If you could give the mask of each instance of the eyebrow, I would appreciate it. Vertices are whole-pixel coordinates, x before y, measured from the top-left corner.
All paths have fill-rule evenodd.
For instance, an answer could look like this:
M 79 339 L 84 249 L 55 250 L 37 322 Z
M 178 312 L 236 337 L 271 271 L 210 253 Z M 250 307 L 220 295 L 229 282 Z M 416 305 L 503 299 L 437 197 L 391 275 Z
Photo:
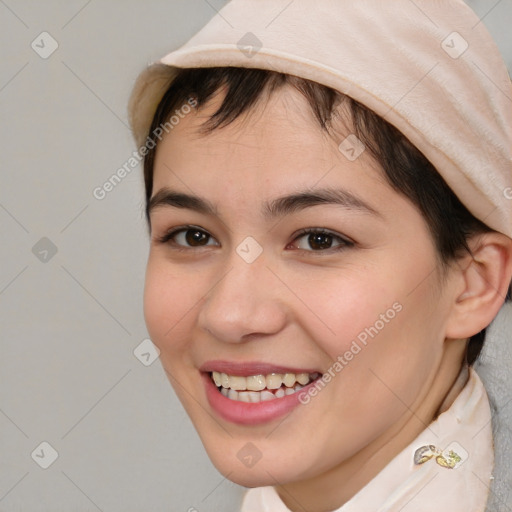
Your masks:
M 323 188 L 319 189 L 301 191 L 269 200 L 263 204 L 262 213 L 265 219 L 270 220 L 318 205 L 337 205 L 348 210 L 354 210 L 364 213 L 380 216 L 377 211 L 360 198 L 350 192 L 343 189 Z M 157 192 L 149 201 L 147 209 L 148 219 L 151 212 L 158 208 L 165 206 L 188 209 L 207 215 L 219 216 L 217 207 L 209 201 L 201 197 L 171 190 L 165 186 Z

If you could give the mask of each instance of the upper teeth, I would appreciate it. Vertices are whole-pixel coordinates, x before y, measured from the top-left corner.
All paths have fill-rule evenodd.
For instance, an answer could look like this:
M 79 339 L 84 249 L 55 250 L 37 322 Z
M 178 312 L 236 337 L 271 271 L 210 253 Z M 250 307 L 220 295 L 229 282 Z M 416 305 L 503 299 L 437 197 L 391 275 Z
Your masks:
M 250 391 L 260 391 L 264 389 L 279 389 L 283 384 L 287 387 L 292 388 L 297 381 L 301 385 L 305 385 L 316 377 L 316 373 L 311 376 L 307 373 L 294 374 L 290 373 L 283 374 L 273 373 L 266 375 L 260 374 L 246 377 L 242 376 L 233 376 L 214 371 L 212 377 L 216 386 L 239 391 L 249 390 Z

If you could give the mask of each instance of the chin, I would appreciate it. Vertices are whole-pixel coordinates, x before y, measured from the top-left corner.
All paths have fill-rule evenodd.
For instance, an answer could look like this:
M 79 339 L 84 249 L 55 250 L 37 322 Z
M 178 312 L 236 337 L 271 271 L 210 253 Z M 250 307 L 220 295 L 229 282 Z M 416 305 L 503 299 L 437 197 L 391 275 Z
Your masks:
M 272 469 L 262 465 L 261 461 L 251 468 L 235 468 L 232 466 L 226 469 L 217 467 L 221 474 L 234 483 L 244 487 L 251 488 L 276 485 L 278 483 L 287 483 L 288 480 L 284 481 L 281 477 L 281 472 Z M 288 473 L 287 478 L 291 477 Z
M 300 479 L 301 474 L 300 469 L 296 467 L 290 468 L 289 462 L 285 463 L 285 456 L 277 450 L 272 450 L 272 456 L 267 458 L 261 453 L 261 458 L 257 459 L 244 458 L 251 450 L 246 448 L 252 444 L 249 442 L 240 444 L 242 448 L 239 448 L 237 443 L 236 449 L 226 449 L 223 453 L 219 453 L 219 445 L 213 449 L 214 453 L 207 451 L 209 458 L 218 471 L 225 477 L 234 483 L 249 488 L 267 486 L 272 486 L 278 484 L 285 484 Z

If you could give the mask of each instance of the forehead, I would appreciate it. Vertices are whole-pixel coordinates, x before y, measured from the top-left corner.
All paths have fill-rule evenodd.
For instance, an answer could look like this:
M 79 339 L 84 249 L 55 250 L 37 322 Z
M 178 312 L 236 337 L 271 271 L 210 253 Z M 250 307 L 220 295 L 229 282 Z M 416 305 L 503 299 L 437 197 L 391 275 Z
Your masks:
M 198 131 L 216 111 L 224 98 L 223 92 L 218 94 L 200 109 L 183 116 L 170 132 L 164 136 L 157 149 L 154 168 L 154 183 L 153 192 L 178 176 L 184 176 L 193 181 L 200 180 L 202 184 L 215 187 L 221 179 L 225 185 L 240 180 L 246 183 L 268 183 L 278 187 L 293 180 L 298 184 L 311 187 L 320 180 L 331 179 L 342 170 L 351 171 L 352 177 L 365 176 L 383 183 L 380 168 L 366 151 L 354 159 L 339 149 L 346 150 L 346 138 L 352 141 L 351 125 L 347 115 L 342 113 L 330 133 L 321 128 L 308 102 L 300 92 L 287 85 L 273 92 L 269 97 L 262 96 L 258 102 L 231 123 L 216 129 L 206 135 Z

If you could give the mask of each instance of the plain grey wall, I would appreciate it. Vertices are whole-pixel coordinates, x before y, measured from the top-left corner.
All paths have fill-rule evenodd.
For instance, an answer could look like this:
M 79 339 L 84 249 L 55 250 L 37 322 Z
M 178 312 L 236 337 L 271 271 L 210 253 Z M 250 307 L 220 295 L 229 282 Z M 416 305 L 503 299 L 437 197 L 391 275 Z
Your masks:
M 132 353 L 147 336 L 142 313 L 142 298 L 147 242 L 142 206 L 143 192 L 140 168 L 135 169 L 101 201 L 93 197 L 93 190 L 104 183 L 130 157 L 135 148 L 127 126 L 126 104 L 135 76 L 147 64 L 188 40 L 226 2 L 221 0 L 85 1 L 0 0 L 0 116 L 1 122 L 0 185 L 0 307 L 1 329 L 0 390 L 0 512 L 79 512 L 186 511 L 193 507 L 200 512 L 237 511 L 243 489 L 224 479 L 210 463 L 189 420 L 174 395 L 158 361 L 146 367 Z M 470 1 L 496 38 L 512 70 L 512 0 Z M 52 448 L 41 443 L 49 443 L 59 456 L 46 470 L 40 466 L 52 462 Z

